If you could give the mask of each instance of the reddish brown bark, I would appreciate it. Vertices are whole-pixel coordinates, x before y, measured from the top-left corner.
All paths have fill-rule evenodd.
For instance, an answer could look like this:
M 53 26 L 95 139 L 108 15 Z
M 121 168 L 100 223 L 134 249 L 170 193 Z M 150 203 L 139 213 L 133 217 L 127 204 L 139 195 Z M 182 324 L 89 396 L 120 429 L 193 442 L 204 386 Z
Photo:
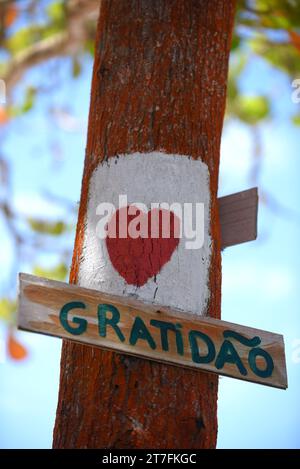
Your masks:
M 208 307 L 208 315 L 219 317 L 221 272 L 219 226 L 217 208 L 217 192 L 220 142 L 225 102 L 228 60 L 235 0 L 103 0 L 97 34 L 89 122 L 88 137 L 78 224 L 70 282 L 76 283 L 79 259 L 82 254 L 82 244 L 89 180 L 93 171 L 101 160 L 120 153 L 145 152 L 156 150 L 202 158 L 209 166 L 212 203 L 211 209 L 213 250 L 210 274 L 211 295 Z M 215 447 L 217 431 L 217 376 L 151 362 L 64 341 L 62 354 L 59 398 L 53 446 L 57 448 L 140 448 L 208 448 Z

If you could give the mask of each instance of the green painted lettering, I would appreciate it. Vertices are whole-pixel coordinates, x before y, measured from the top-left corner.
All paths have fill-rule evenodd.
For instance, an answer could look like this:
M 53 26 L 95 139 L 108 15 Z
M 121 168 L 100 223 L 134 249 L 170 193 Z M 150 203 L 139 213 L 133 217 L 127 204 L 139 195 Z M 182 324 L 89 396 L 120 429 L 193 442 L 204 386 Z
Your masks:
M 176 345 L 178 354 L 183 355 L 184 353 L 182 335 L 180 330 L 179 328 L 183 327 L 179 324 L 175 324 L 163 321 L 153 319 L 149 321 L 151 325 L 160 329 L 161 343 L 162 349 L 165 351 L 169 351 L 168 331 L 172 331 L 175 332 Z
M 98 325 L 99 335 L 102 337 L 106 337 L 107 333 L 107 325 L 111 326 L 114 330 L 118 337 L 121 342 L 125 342 L 125 338 L 121 330 L 117 324 L 120 320 L 120 314 L 118 310 L 115 306 L 108 304 L 99 304 L 98 307 Z M 107 312 L 111 312 L 111 318 L 107 318 Z
M 63 326 L 65 330 L 73 335 L 79 335 L 85 332 L 87 328 L 87 322 L 85 319 L 81 318 L 74 317 L 72 320 L 73 324 L 74 323 L 78 325 L 76 327 L 72 327 L 69 322 L 68 319 L 68 314 L 70 310 L 79 308 L 81 309 L 85 309 L 86 307 L 85 303 L 73 301 L 66 304 L 62 307 L 60 313 L 59 317 L 61 325 Z
M 131 330 L 130 339 L 129 338 L 130 345 L 136 345 L 136 344 L 139 339 L 144 340 L 146 340 L 151 348 L 154 349 L 156 348 L 156 345 L 153 339 L 144 322 L 140 317 L 136 317 Z
M 245 376 L 247 375 L 247 371 L 240 358 L 236 350 L 231 342 L 225 339 L 221 347 L 215 363 L 215 365 L 217 369 L 221 369 L 223 368 L 225 363 L 229 363 L 234 364 L 236 365 L 241 375 Z
M 208 335 L 196 330 L 191 330 L 189 333 L 189 341 L 192 354 L 192 360 L 196 363 L 208 363 L 215 359 L 215 347 L 213 342 Z M 202 340 L 205 344 L 207 349 L 207 355 L 200 355 L 199 350 L 198 339 Z
M 254 348 L 249 351 L 248 359 L 249 365 L 252 371 L 258 376 L 264 378 L 270 377 L 272 375 L 274 368 L 274 363 L 272 358 L 269 353 L 264 350 L 260 348 Z M 265 361 L 266 365 L 265 369 L 261 370 L 263 369 L 258 368 L 256 361 L 257 356 L 258 357 L 262 357 Z

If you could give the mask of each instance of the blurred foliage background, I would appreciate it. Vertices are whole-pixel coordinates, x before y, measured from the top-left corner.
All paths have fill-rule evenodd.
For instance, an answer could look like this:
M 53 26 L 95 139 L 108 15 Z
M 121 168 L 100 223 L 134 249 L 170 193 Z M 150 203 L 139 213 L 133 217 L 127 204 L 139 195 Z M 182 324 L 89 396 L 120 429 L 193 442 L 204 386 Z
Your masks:
M 59 280 L 66 280 L 70 263 L 74 230 L 76 221 L 77 205 L 51 194 L 43 194 L 44 198 L 50 198 L 52 203 L 66 207 L 70 216 L 66 218 L 49 219 L 46 212 L 43 217 L 28 217 L 18 211 L 13 203 L 12 165 L 10 155 L 2 149 L 5 136 L 13 122 L 32 112 L 38 100 L 47 97 L 49 121 L 54 121 L 63 131 L 72 132 L 78 128 L 78 121 L 67 108 L 52 105 L 51 94 L 62 84 L 59 69 L 61 62 L 52 59 L 66 57 L 71 61 L 70 74 L 75 81 L 82 73 L 82 63 L 87 55 L 93 56 L 94 40 L 100 0 L 70 0 L 62 1 L 40 0 L 0 0 L 0 77 L 6 85 L 6 101 L 0 104 L 0 215 L 6 224 L 14 254 L 11 266 L 4 266 L 6 279 L 0 286 L 0 320 L 7 325 L 7 353 L 14 361 L 26 358 L 27 352 L 15 335 L 16 291 L 16 278 L 22 262 L 26 259 L 32 272 L 37 275 Z M 228 97 L 225 126 L 229 120 L 237 120 L 247 127 L 252 139 L 252 165 L 249 175 L 249 184 L 253 186 L 258 184 L 264 152 L 260 129 L 263 122 L 272 119 L 272 94 L 244 94 L 241 85 L 241 79 L 249 61 L 258 56 L 286 74 L 290 85 L 300 74 L 300 0 L 239 0 L 233 39 L 228 86 Z M 39 82 L 31 83 L 24 79 L 31 70 L 41 66 L 52 67 L 53 81 L 45 85 L 42 73 Z M 260 187 L 260 200 L 280 216 L 289 212 L 288 207 L 282 207 L 280 201 Z M 40 253 L 54 250 L 58 261 L 51 269 L 40 262 Z M 295 112 L 289 116 L 294 125 L 300 125 L 299 107 L 295 106 Z M 59 159 L 59 148 L 53 135 L 52 147 L 54 158 Z M 50 71 L 45 68 L 43 74 Z

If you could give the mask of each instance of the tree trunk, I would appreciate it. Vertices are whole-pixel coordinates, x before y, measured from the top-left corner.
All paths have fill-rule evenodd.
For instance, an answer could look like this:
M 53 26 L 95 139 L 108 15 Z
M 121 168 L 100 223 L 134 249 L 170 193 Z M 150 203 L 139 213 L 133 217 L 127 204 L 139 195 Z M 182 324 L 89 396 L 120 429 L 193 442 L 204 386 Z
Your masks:
M 70 281 L 77 284 L 79 264 L 82 252 L 89 183 L 93 171 L 102 160 L 114 155 L 162 150 L 166 153 L 190 156 L 195 159 L 200 158 L 207 164 L 210 173 L 212 254 L 209 275 L 210 295 L 207 311 L 210 316 L 219 318 L 221 293 L 220 235 L 217 208 L 217 193 L 220 143 L 225 103 L 228 64 L 235 0 L 102 0 L 96 42 L 87 145 L 77 232 Z M 215 375 L 147 361 L 64 341 L 62 353 L 59 399 L 54 434 L 53 448 L 215 448 L 217 434 L 217 395 L 218 379 Z

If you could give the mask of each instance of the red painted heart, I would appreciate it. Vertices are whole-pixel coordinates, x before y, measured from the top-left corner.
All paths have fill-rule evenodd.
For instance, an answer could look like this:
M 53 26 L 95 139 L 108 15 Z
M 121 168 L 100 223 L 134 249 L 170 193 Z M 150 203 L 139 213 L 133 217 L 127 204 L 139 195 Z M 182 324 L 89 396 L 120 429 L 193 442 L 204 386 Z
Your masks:
M 114 213 L 107 226 L 107 232 L 106 243 L 109 256 L 113 266 L 128 284 L 140 287 L 146 283 L 148 279 L 158 274 L 162 268 L 170 259 L 179 242 L 180 234 L 180 220 L 173 212 L 163 209 L 153 209 L 147 213 L 143 212 L 135 206 L 131 205 L 119 209 Z

